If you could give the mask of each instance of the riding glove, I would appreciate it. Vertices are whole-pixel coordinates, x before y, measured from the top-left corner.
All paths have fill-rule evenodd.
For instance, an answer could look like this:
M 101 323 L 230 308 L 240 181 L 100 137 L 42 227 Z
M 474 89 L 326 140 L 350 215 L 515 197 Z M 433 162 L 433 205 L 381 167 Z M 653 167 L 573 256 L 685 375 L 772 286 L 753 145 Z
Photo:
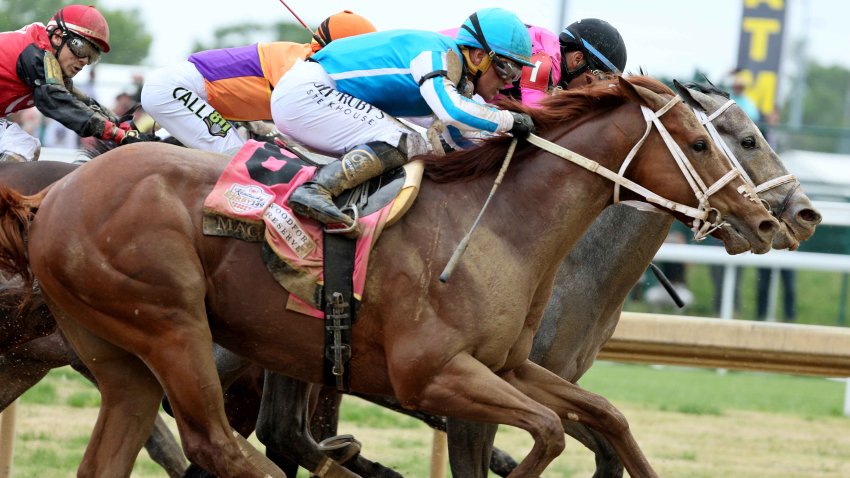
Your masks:
M 535 131 L 535 126 L 530 116 L 524 113 L 511 112 L 514 122 L 512 127 L 509 131 L 515 138 L 525 138 Z

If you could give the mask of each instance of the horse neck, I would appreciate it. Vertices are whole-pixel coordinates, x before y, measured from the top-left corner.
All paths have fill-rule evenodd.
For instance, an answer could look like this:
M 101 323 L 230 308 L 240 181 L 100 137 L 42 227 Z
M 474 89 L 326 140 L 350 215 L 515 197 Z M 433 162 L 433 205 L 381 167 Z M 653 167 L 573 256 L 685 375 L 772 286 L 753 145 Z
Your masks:
M 512 246 L 518 250 L 538 248 L 537 254 L 543 254 L 560 262 L 593 221 L 612 200 L 613 182 L 542 150 L 531 151 L 522 166 L 506 176 L 504 186 L 512 193 L 502 195 L 503 206 L 515 217 L 520 219 L 522 228 L 510 223 L 502 225 L 505 237 L 514 239 Z M 644 131 L 645 125 L 637 105 L 626 104 L 607 114 L 599 115 L 572 129 L 565 128 L 552 130 L 543 137 L 616 171 Z M 509 235 L 507 229 L 519 230 Z M 492 216 L 493 222 L 498 221 L 498 217 Z

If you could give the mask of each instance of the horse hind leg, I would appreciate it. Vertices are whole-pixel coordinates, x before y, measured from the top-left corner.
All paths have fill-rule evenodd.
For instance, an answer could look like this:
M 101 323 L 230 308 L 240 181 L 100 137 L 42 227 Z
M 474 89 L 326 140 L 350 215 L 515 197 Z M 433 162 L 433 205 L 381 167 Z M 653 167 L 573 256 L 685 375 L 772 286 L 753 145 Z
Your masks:
M 284 473 L 230 426 L 226 415 L 222 388 L 216 371 L 208 329 L 181 329 L 160 331 L 155 339 L 159 345 L 147 353 L 144 358 L 163 383 L 179 429 L 185 454 L 191 461 L 218 476 L 248 478 L 287 477 Z M 172 324 L 186 323 L 186 319 L 172 317 Z M 187 365 L 175 367 L 175 363 Z
M 527 361 L 521 366 L 502 377 L 532 399 L 555 411 L 562 419 L 581 423 L 601 434 L 614 449 L 631 477 L 636 478 L 651 478 L 658 477 L 631 433 L 626 418 L 605 398 L 587 391 L 532 362 Z
M 78 477 L 129 477 L 137 455 L 152 431 L 162 393 L 162 389 L 154 376 L 141 360 L 122 349 L 94 335 L 81 326 L 63 319 L 61 314 L 56 314 L 67 338 L 78 351 L 83 351 L 84 363 L 96 378 L 101 394 L 100 411 L 91 437 L 78 471 Z
M 608 441 L 599 433 L 581 423 L 569 420 L 562 420 L 566 433 L 582 444 L 594 453 L 596 468 L 593 478 L 622 478 L 624 470 L 623 465 L 614 449 Z

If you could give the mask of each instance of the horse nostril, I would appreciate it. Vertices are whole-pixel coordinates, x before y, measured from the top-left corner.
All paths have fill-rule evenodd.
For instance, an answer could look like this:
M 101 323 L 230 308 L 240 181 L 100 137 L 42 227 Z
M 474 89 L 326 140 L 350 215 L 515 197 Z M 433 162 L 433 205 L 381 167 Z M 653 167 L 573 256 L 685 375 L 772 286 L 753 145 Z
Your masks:
M 767 221 L 762 221 L 759 225 L 759 232 L 763 235 L 768 235 L 775 234 L 779 226 L 776 221 L 771 221 L 765 220 Z
M 814 225 L 820 224 L 822 220 L 821 214 L 816 211 L 812 209 L 807 208 L 803 209 L 797 213 L 798 220 L 802 223 L 806 223 Z

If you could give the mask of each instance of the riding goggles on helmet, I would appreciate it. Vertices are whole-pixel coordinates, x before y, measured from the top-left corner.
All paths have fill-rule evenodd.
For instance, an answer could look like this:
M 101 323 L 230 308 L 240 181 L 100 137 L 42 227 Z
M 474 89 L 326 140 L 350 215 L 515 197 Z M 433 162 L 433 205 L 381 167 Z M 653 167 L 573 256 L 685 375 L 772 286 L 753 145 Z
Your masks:
M 66 44 L 71 52 L 78 58 L 83 59 L 87 58 L 89 66 L 96 63 L 100 60 L 101 52 L 94 44 L 84 39 L 83 37 L 69 33 Z
M 494 57 L 492 64 L 498 75 L 503 81 L 513 83 L 519 80 L 522 74 L 522 67 L 514 61 L 501 57 Z

